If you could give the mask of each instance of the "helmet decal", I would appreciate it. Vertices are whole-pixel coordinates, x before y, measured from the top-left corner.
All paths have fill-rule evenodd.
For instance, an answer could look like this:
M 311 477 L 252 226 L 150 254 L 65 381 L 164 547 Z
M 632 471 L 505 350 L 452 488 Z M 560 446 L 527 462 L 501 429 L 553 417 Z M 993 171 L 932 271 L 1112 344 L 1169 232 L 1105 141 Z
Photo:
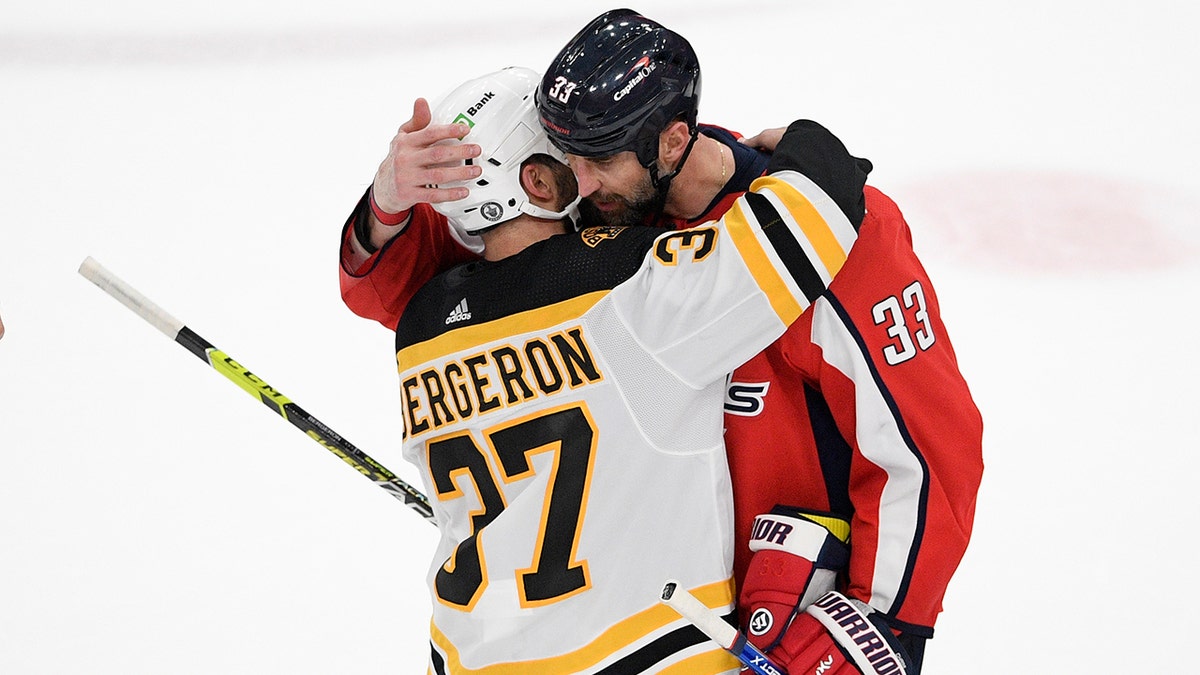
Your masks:
M 636 75 L 626 83 L 624 87 L 616 92 L 613 96 L 613 101 L 619 101 L 631 91 L 635 87 L 641 83 L 655 70 L 656 64 L 650 61 L 648 57 L 643 57 L 634 67 L 637 71 Z
M 453 90 L 434 106 L 432 124 L 465 123 L 471 130 L 461 141 L 452 139 L 442 143 L 470 142 L 480 145 L 481 155 L 470 161 L 481 167 L 482 173 L 476 179 L 443 184 L 435 187 L 464 186 L 470 193 L 465 199 L 434 204 L 436 210 L 446 216 L 460 235 L 473 235 L 525 213 L 545 218 L 560 218 L 570 215 L 568 211 L 552 213 L 531 203 L 520 182 L 521 164 L 533 154 L 545 154 L 565 164 L 565 156 L 550 141 L 540 123 L 534 103 L 534 93 L 541 76 L 529 68 L 511 67 L 469 80 Z
M 504 210 L 502 206 L 494 201 L 491 201 L 484 204 L 480 207 L 480 214 L 487 220 L 494 223 L 499 221 L 503 217 Z

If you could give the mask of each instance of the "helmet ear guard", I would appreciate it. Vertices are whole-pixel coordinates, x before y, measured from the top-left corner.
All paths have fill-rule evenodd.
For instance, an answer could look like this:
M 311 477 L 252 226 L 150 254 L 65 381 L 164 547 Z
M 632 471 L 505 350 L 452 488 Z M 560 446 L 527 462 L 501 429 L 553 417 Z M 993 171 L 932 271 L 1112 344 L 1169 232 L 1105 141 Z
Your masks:
M 510 67 L 468 81 L 451 91 L 435 106 L 432 115 L 432 124 L 465 123 L 471 128 L 464 140 L 449 140 L 442 143 L 472 142 L 479 145 L 482 153 L 472 161 L 483 168 L 477 179 L 441 184 L 434 187 L 462 186 L 468 188 L 469 194 L 465 199 L 433 204 L 436 210 L 446 216 L 457 233 L 469 241 L 477 241 L 475 235 L 523 214 L 552 219 L 570 216 L 579 199 L 560 212 L 552 212 L 531 203 L 521 183 L 522 164 L 534 154 L 544 154 L 565 165 L 565 155 L 551 143 L 538 120 L 534 100 L 534 93 L 540 78 L 536 72 L 528 68 Z

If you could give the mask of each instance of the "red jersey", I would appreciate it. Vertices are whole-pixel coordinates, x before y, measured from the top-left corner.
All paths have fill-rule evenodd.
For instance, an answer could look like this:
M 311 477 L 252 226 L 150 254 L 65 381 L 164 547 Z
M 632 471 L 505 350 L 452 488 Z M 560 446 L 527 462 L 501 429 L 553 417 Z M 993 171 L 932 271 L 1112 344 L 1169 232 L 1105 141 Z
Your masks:
M 778 505 L 830 513 L 851 522 L 851 558 L 843 590 L 892 618 L 894 627 L 929 638 L 948 583 L 963 555 L 971 532 L 975 499 L 982 472 L 982 420 L 957 365 L 932 284 L 912 249 L 909 227 L 893 201 L 870 186 L 865 189 L 866 212 L 855 246 L 826 293 L 776 342 L 733 373 L 726 396 L 725 433 L 735 504 L 735 580 L 741 583 L 750 560 L 749 535 L 754 518 Z M 436 272 L 475 255 L 452 239 L 444 217 L 426 205 L 418 205 L 405 231 L 377 253 L 357 264 L 352 255 L 353 213 L 342 231 L 342 297 L 354 312 L 393 329 L 408 300 Z M 736 136 L 709 126 L 706 132 L 733 147 L 739 169 L 703 215 L 689 221 L 675 220 L 676 227 L 687 227 L 721 217 L 766 165 L 764 156 L 736 143 Z
M 458 241 L 452 234 L 446 219 L 428 204 L 418 204 L 413 207 L 409 222 L 400 233 L 376 252 L 366 257 L 356 251 L 354 239 L 354 223 L 364 212 L 368 198 L 365 193 L 342 230 L 340 257 L 340 287 L 343 300 L 352 311 L 362 317 L 378 321 L 389 329 L 394 330 L 402 313 L 414 294 L 438 273 L 460 263 L 475 259 L 479 256 Z
M 867 213 L 846 263 L 825 294 L 779 340 L 734 372 L 727 392 L 725 437 L 735 497 L 735 579 L 743 579 L 752 554 L 747 545 L 754 516 L 780 505 L 833 514 L 851 523 L 851 557 L 844 591 L 898 621 L 912 633 L 929 637 L 947 585 L 964 552 L 971 533 L 976 494 L 982 473 L 982 420 L 958 367 L 931 282 L 912 249 L 909 227 L 895 204 L 877 189 L 865 188 Z

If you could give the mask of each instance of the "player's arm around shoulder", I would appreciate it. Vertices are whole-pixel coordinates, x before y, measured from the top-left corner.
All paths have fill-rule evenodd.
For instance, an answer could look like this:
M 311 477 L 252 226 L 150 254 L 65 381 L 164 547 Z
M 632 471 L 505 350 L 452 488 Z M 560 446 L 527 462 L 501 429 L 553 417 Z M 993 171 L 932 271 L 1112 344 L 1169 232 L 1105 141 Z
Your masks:
M 790 125 L 779 140 L 764 176 L 756 180 L 723 219 L 723 225 L 762 287 L 776 305 L 790 308 L 780 316 L 788 326 L 823 293 L 843 266 L 855 241 L 865 212 L 863 190 L 871 167 L 869 162 L 852 156 L 835 136 L 815 122 L 801 120 Z M 796 306 L 787 301 L 786 295 L 791 295 Z
M 698 386 L 731 371 L 776 339 L 822 295 L 842 266 L 857 236 L 855 224 L 816 182 L 783 161 L 777 171 L 757 180 L 720 221 L 658 235 L 647 254 L 642 276 L 614 292 L 624 320 L 642 344 L 681 379 Z

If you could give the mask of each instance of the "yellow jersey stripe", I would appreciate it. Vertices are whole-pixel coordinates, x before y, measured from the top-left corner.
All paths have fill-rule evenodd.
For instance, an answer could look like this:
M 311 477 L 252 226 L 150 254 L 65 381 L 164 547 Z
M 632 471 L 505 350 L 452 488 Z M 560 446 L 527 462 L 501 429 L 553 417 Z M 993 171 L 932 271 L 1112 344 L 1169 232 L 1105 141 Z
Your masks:
M 657 604 L 609 628 L 589 644 L 575 651 L 545 659 L 497 664 L 476 669 L 464 668 L 457 650 L 435 624 L 431 624 L 432 641 L 445 653 L 447 672 L 464 675 L 526 675 L 533 673 L 548 675 L 577 673 L 594 666 L 625 647 L 637 644 L 650 634 L 680 620 L 679 614 L 666 605 Z M 731 578 L 697 588 L 691 592 L 704 604 L 719 611 L 728 611 L 734 603 L 734 582 Z M 722 660 L 712 662 L 722 667 L 712 670 L 678 671 L 697 673 L 720 673 L 728 670 L 727 661 Z M 712 642 L 712 647 L 722 653 L 729 654 Z
M 406 347 L 397 354 L 399 370 L 404 371 L 404 365 L 426 364 L 466 349 L 473 348 L 501 339 L 511 339 L 515 335 L 546 329 L 582 316 L 609 292 L 603 289 L 554 304 L 514 314 L 489 322 L 455 329 L 428 340 Z
M 756 179 L 751 186 L 752 190 L 770 189 L 780 199 L 813 246 L 823 265 L 831 277 L 841 268 L 847 258 L 847 252 L 838 240 L 829 224 L 812 203 L 810 199 L 802 193 L 792 184 L 775 176 L 766 176 Z
M 724 217 L 726 228 L 759 287 L 763 290 L 780 320 L 787 324 L 792 324 L 805 308 L 800 303 L 797 298 L 763 249 L 761 241 L 756 234 L 760 228 L 751 227 L 743 210 L 741 201 L 736 201 Z

